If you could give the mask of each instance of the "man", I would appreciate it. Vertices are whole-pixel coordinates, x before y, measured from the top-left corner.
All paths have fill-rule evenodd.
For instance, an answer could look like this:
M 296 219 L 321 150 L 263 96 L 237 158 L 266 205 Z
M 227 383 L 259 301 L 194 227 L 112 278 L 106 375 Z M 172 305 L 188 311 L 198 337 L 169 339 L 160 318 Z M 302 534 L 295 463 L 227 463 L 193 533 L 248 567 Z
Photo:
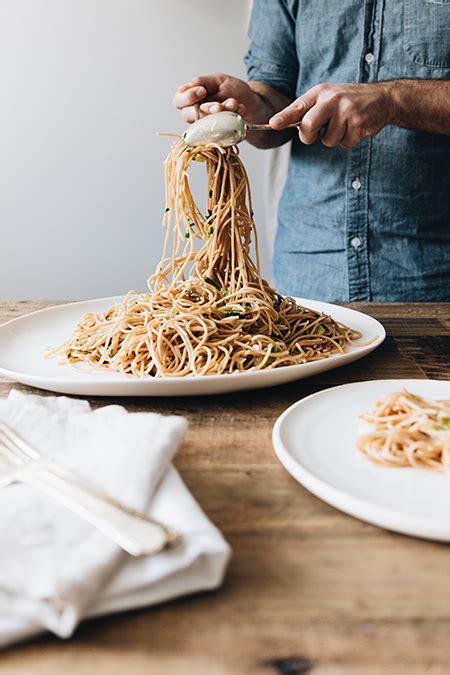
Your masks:
M 289 175 L 279 207 L 279 218 L 274 257 L 274 272 L 277 288 L 281 293 L 335 301 L 449 301 L 450 297 L 450 0 L 255 0 L 249 30 L 251 45 L 245 58 L 250 82 L 222 74 L 197 77 L 177 90 L 173 101 L 188 123 L 194 120 L 194 104 L 200 102 L 202 114 L 234 109 L 252 123 L 269 122 L 275 131 L 249 133 L 248 141 L 261 149 L 278 146 L 293 138 Z M 298 133 L 287 126 L 298 124 Z

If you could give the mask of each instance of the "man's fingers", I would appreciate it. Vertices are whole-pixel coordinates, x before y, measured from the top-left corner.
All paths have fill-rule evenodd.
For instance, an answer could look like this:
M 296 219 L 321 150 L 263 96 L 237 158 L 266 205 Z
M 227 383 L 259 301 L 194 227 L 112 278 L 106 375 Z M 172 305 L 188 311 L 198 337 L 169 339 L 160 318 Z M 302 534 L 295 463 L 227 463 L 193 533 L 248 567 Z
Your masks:
M 187 83 L 183 84 L 178 87 L 177 92 L 183 93 L 185 91 L 193 86 L 191 81 Z
M 341 142 L 347 131 L 347 125 L 345 119 L 336 114 L 333 114 L 329 122 L 326 130 L 321 140 L 324 145 L 331 148 L 337 147 Z
M 302 121 L 303 117 L 310 108 L 314 105 L 315 99 L 311 97 L 305 98 L 306 97 L 301 97 L 281 111 L 273 116 L 269 121 L 270 126 L 277 130 L 280 130 L 285 128 L 292 124 L 296 124 Z
M 179 86 L 176 92 L 182 93 L 194 87 L 203 86 L 211 94 L 216 92 L 224 78 L 223 74 L 213 74 L 211 75 L 202 75 L 194 77 L 192 80 Z
M 228 107 L 224 101 L 224 103 L 214 102 L 208 102 L 202 103 L 199 107 L 200 116 L 202 117 L 211 114 L 228 110 L 233 110 L 242 116 L 245 116 L 246 109 L 244 105 L 239 103 L 233 98 L 233 108 Z M 196 121 L 195 107 L 190 106 L 181 109 L 181 115 L 184 122 L 188 123 L 192 123 Z
M 221 111 L 222 107 L 220 103 L 214 102 L 207 102 L 200 105 L 200 112 L 201 116 L 209 115 L 210 114 Z
M 199 107 L 200 116 L 202 117 L 211 114 L 224 111 L 233 111 L 244 117 L 246 112 L 245 105 L 239 103 L 234 99 L 230 99 L 222 103 L 220 103 L 215 101 L 202 103 Z M 184 122 L 188 123 L 192 123 L 196 121 L 196 115 L 194 106 L 189 106 L 181 109 L 181 115 Z
M 196 118 L 195 114 L 195 110 L 194 107 L 186 107 L 181 110 L 181 115 L 182 119 L 185 123 L 189 123 L 189 124 L 194 122 Z
M 238 101 L 234 98 L 228 98 L 222 103 L 223 107 L 227 110 L 234 111 L 236 112 L 238 108 Z
M 206 76 L 198 76 L 188 83 L 181 85 L 176 92 L 173 98 L 173 105 L 179 109 L 191 106 L 203 100 L 211 101 L 223 104 L 224 108 L 219 106 L 216 110 L 210 110 L 207 112 L 217 112 L 224 109 L 227 110 L 238 111 L 239 107 L 239 102 L 234 98 L 225 98 L 224 93 L 220 93 L 219 90 L 224 76 L 220 75 L 210 75 Z
M 182 92 L 178 90 L 175 94 L 173 98 L 173 103 L 176 108 L 181 109 L 186 107 L 191 106 L 198 102 L 202 101 L 207 95 L 207 91 L 205 87 L 201 86 L 193 86 Z
M 363 135 L 363 129 L 357 116 L 352 116 L 354 117 L 347 120 L 347 127 L 346 132 L 342 139 L 341 138 L 340 146 L 344 148 L 350 148 L 356 145 L 361 139 Z
M 207 92 L 211 95 L 216 93 L 226 77 L 221 73 L 217 74 L 201 75 L 192 79 L 191 86 L 202 86 L 206 88 Z
M 202 104 L 201 109 L 204 112 L 208 114 L 214 113 L 222 111 L 231 111 L 236 112 L 242 116 L 245 114 L 246 110 L 245 105 L 239 103 L 237 99 L 233 98 L 229 98 L 224 101 L 220 103 L 216 101 L 214 102 Z
M 200 117 L 203 117 L 212 113 L 213 112 L 219 112 L 222 105 L 211 102 L 199 105 L 199 109 Z M 197 119 L 195 108 L 192 106 L 181 109 L 181 116 L 184 122 L 189 123 L 189 124 L 195 122 Z
M 200 105 L 200 111 L 203 116 L 212 114 L 226 110 L 226 107 L 222 104 L 218 102 L 208 102 Z
M 361 139 L 361 134 L 358 129 L 351 128 L 347 125 L 347 131 L 340 143 L 341 147 L 346 149 L 354 147 Z
M 270 126 L 276 130 L 281 130 L 292 124 L 295 124 L 301 121 L 304 113 L 306 112 L 307 106 L 306 102 L 300 99 L 299 99 L 269 119 Z
M 332 115 L 332 110 L 330 105 L 326 103 L 317 103 L 303 117 L 299 130 L 299 135 L 302 142 L 309 145 L 316 141 L 320 131 L 330 120 Z

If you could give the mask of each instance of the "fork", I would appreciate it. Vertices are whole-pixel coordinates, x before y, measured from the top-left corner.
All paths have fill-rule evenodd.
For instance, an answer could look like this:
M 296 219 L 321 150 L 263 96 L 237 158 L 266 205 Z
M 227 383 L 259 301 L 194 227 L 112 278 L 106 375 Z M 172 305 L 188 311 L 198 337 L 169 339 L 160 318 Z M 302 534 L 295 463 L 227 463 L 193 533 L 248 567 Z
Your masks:
M 27 484 L 47 494 L 73 512 L 82 517 L 106 535 L 127 552 L 134 556 L 154 554 L 178 540 L 179 535 L 172 530 L 140 513 L 125 506 L 70 470 L 66 469 L 54 462 L 42 458 L 38 452 L 5 423 L 0 422 L 0 458 L 6 466 L 6 470 L 0 466 L 0 488 L 19 482 Z

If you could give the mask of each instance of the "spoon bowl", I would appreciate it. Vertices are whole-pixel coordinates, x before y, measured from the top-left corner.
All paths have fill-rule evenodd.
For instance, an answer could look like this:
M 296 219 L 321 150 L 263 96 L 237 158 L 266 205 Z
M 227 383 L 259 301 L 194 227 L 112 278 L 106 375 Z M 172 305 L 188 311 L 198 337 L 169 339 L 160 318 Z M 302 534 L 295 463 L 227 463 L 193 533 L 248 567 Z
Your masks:
M 248 125 L 245 121 L 239 114 L 229 111 L 223 111 L 200 118 L 195 122 L 184 132 L 183 137 L 187 145 L 195 147 L 202 146 L 212 143 L 216 144 L 222 147 L 232 146 L 243 141 L 247 134 Z

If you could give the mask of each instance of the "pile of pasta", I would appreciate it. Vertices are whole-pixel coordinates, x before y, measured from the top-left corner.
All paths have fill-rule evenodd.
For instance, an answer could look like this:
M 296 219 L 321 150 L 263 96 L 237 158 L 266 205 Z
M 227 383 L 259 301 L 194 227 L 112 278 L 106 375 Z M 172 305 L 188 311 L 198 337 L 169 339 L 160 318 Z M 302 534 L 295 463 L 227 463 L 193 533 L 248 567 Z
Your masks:
M 248 176 L 236 147 L 222 148 L 216 145 L 192 148 L 181 139 L 174 144 L 165 164 L 166 204 L 164 217 L 165 239 L 162 257 L 155 273 L 148 279 L 148 293 L 133 292 L 103 314 L 87 314 L 80 322 L 67 342 L 51 353 L 70 363 L 85 362 L 96 368 L 107 368 L 141 377 L 169 377 L 234 373 L 255 369 L 275 368 L 325 358 L 343 351 L 361 337 L 359 333 L 335 321 L 331 317 L 300 306 L 291 298 L 279 296 L 260 275 L 257 234 L 254 222 Z M 201 209 L 192 196 L 188 170 L 191 162 L 202 162 L 206 168 L 207 188 L 205 208 Z M 251 256 L 251 246 L 255 250 L 255 262 Z
M 400 391 L 388 395 L 379 400 L 372 411 L 362 415 L 361 419 L 373 429 L 358 438 L 357 446 L 363 455 L 373 462 L 384 466 L 399 467 L 412 466 L 438 471 L 450 471 L 450 400 L 431 401 L 405 391 Z

